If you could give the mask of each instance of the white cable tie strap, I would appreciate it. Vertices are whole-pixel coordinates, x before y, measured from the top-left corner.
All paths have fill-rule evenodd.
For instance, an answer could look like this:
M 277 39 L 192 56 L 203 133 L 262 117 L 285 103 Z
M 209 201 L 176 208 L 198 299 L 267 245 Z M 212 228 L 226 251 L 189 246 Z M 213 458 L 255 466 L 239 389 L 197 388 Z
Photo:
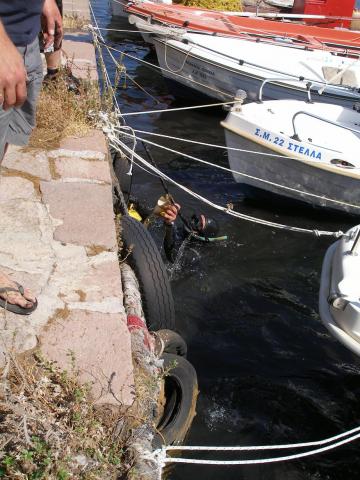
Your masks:
M 310 456 L 328 451 L 339 447 L 343 445 L 351 442 L 356 440 L 360 437 L 360 433 L 351 437 L 327 446 L 304 452 L 296 454 L 278 457 L 264 458 L 260 459 L 234 460 L 208 460 L 185 458 L 171 457 L 167 457 L 165 461 L 167 463 L 188 463 L 193 464 L 216 465 L 246 465 L 263 464 L 280 462 L 294 460 Z

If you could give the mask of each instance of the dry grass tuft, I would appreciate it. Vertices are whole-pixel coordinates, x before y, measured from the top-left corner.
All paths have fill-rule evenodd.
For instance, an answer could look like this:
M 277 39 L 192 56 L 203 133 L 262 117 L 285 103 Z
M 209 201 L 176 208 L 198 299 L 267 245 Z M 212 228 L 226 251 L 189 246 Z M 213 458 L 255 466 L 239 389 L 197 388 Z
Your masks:
M 73 135 L 80 136 L 84 136 L 95 126 L 95 118 L 89 112 L 98 112 L 101 106 L 101 101 L 97 85 L 93 82 L 87 81 L 82 83 L 77 94 L 69 90 L 66 80 L 67 74 L 67 70 L 65 67 L 59 74 L 58 78 L 42 88 L 37 109 L 37 117 L 36 121 L 37 125 L 31 136 L 29 146 L 33 148 L 46 149 L 58 148 L 61 139 Z
M 71 13 L 71 14 L 66 13 L 63 18 L 63 28 L 66 30 L 81 30 L 87 25 L 91 22 L 90 21 L 85 19 L 85 18 L 75 13 Z
M 194 7 L 205 8 L 214 10 L 229 11 L 242 11 L 242 4 L 240 0 L 183 0 L 180 2 L 184 5 Z
M 77 380 L 76 372 L 62 372 L 51 363 L 35 356 L 20 361 L 10 357 L 0 384 L 0 414 L 1 420 L 0 474 L 0 478 L 32 480 L 61 480 L 74 479 L 91 480 L 116 479 L 129 468 L 123 461 L 124 450 L 122 441 L 116 429 L 123 419 L 118 412 L 96 409 L 93 404 L 89 395 L 89 387 L 80 385 Z

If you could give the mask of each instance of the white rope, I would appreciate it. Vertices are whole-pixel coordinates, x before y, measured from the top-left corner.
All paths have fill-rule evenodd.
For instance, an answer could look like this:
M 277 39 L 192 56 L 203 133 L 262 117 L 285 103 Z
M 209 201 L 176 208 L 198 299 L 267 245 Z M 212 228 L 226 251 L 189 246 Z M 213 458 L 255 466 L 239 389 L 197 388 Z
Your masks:
M 342 201 L 319 195 L 294 188 L 286 186 L 281 184 L 257 177 L 235 170 L 219 165 L 213 163 L 188 154 L 175 150 L 165 146 L 140 137 L 136 137 L 139 141 L 147 143 L 175 154 L 179 155 L 192 160 L 227 172 L 238 175 L 258 181 L 262 183 L 277 187 L 278 188 L 296 193 L 318 199 L 327 201 L 333 203 L 358 209 L 360 210 L 360 206 Z M 130 134 L 124 133 L 120 126 L 120 129 L 115 128 L 115 131 L 122 133 L 126 136 Z M 279 155 L 280 158 L 287 158 L 290 160 L 299 160 L 294 158 L 286 157 Z M 245 150 L 241 150 L 239 151 L 248 152 Z M 251 152 L 254 153 L 260 153 L 258 152 Z
M 233 210 L 228 207 L 223 207 L 218 205 L 188 188 L 180 184 L 166 175 L 148 162 L 139 155 L 134 152 L 134 157 L 148 168 L 158 174 L 162 178 L 171 183 L 195 198 L 210 206 L 231 216 L 255 223 L 270 227 L 294 232 L 312 234 L 319 237 L 322 236 L 331 236 L 337 238 L 342 236 L 343 232 L 339 231 L 335 232 L 331 231 L 325 231 L 314 229 L 308 229 L 290 226 L 253 217 Z M 124 149 L 130 153 L 133 151 L 125 144 L 118 139 L 113 128 L 109 123 L 104 114 L 102 117 L 104 121 L 108 126 L 103 131 L 108 135 L 109 139 L 114 147 L 117 146 L 121 149 Z
M 284 155 L 280 154 L 262 152 L 234 147 L 228 147 L 223 145 L 217 144 L 213 144 L 187 139 L 181 137 L 177 137 L 153 132 L 134 129 L 134 132 L 145 134 L 147 135 L 160 137 L 192 144 L 205 146 L 213 148 L 217 148 L 226 150 L 243 152 L 249 154 L 253 154 L 271 157 L 278 158 L 284 158 Z M 312 163 L 324 164 L 322 162 L 315 159 L 311 159 Z M 228 102 L 224 103 L 226 105 L 232 103 L 239 103 L 236 100 L 232 102 Z M 289 156 L 288 159 L 294 160 L 298 160 L 298 158 Z M 190 108 L 195 108 L 194 106 Z
M 187 463 L 192 464 L 215 465 L 245 465 L 264 464 L 280 462 L 294 460 L 314 455 L 328 451 L 354 441 L 360 438 L 360 433 L 350 438 L 343 440 L 331 445 L 324 447 L 296 454 L 278 457 L 256 459 L 252 460 L 208 460 L 173 457 L 167 457 L 161 461 L 165 463 Z
M 106 66 L 102 58 L 103 71 L 105 76 L 105 80 L 107 84 L 107 86 L 111 93 L 114 103 L 114 107 L 116 111 L 120 112 L 120 108 L 113 88 L 110 79 Z M 89 29 L 92 34 L 93 40 L 95 46 L 99 52 L 101 51 L 100 46 L 99 38 L 105 44 L 105 40 L 101 33 L 102 32 L 96 33 L 94 29 L 90 24 Z M 99 28 L 98 24 L 91 2 L 89 2 L 89 6 L 92 17 L 95 23 L 95 27 Z
M 295 232 L 313 234 L 317 236 L 333 236 L 337 238 L 342 236 L 343 232 L 340 231 L 336 232 L 313 230 L 289 226 L 256 218 L 242 213 L 233 211 L 228 207 L 223 207 L 212 202 L 206 198 L 196 193 L 172 179 L 159 170 L 144 159 L 134 151 L 135 147 L 135 142 L 132 149 L 131 149 L 117 138 L 114 122 L 113 124 L 106 113 L 99 116 L 101 117 L 106 126 L 105 130 L 113 146 L 123 149 L 129 153 L 133 164 L 135 158 L 149 169 L 154 172 L 159 176 L 170 182 L 190 195 L 220 211 L 224 212 L 234 217 L 266 226 Z M 111 91 L 115 101 L 115 109 L 119 115 L 120 111 L 113 88 L 111 88 Z M 110 79 L 105 66 L 106 82 L 111 86 Z M 92 14 L 98 28 L 98 25 L 91 4 L 90 6 Z M 92 29 L 94 41 L 98 40 L 96 32 Z M 112 55 L 113 63 L 118 64 L 115 60 Z M 104 40 L 100 32 L 100 37 L 104 42 Z M 119 51 L 116 49 L 110 48 L 115 51 Z M 108 48 L 105 42 L 104 45 Z M 135 136 L 134 131 L 132 136 Z M 119 126 L 118 122 L 116 126 Z
M 173 69 L 169 66 L 167 58 L 167 54 L 168 38 L 165 39 L 164 59 L 165 64 L 167 69 L 172 73 L 180 73 L 183 69 L 190 54 L 192 50 L 195 46 L 195 44 L 191 45 L 189 49 L 184 56 L 184 58 L 181 66 L 177 69 Z
M 271 450 L 288 449 L 309 447 L 314 446 L 320 446 L 328 444 L 336 441 L 343 438 L 360 432 L 360 426 L 354 428 L 350 430 L 339 434 L 322 440 L 316 441 L 299 443 L 287 444 L 274 445 L 254 446 L 222 446 L 218 447 L 208 446 L 178 446 L 174 445 L 165 447 L 167 451 L 177 450 L 186 451 L 248 451 Z
M 229 447 L 185 446 L 164 446 L 151 453 L 146 455 L 146 459 L 155 465 L 155 471 L 159 480 L 161 479 L 163 469 L 167 464 L 174 463 L 212 465 L 217 466 L 266 464 L 294 460 L 329 451 L 354 441 L 360 438 L 360 433 L 350 436 L 351 434 L 360 430 L 360 426 L 351 430 L 327 439 L 315 442 L 309 442 L 293 444 L 262 446 Z M 250 460 L 214 460 L 174 457 L 167 457 L 167 452 L 176 450 L 181 451 L 247 451 L 272 450 L 278 450 L 290 448 L 301 448 L 311 446 L 319 446 L 329 444 L 330 445 L 300 453 L 278 457 L 273 457 Z M 346 439 L 332 443 L 336 440 L 347 437 Z
M 204 108 L 210 108 L 214 107 L 227 105 L 234 104 L 239 102 L 239 98 L 234 100 L 210 104 L 201 105 L 197 105 L 185 107 L 170 108 L 151 110 L 146 110 L 137 112 L 133 112 L 123 113 L 120 115 L 124 117 L 131 116 L 144 115 L 149 114 L 169 112 L 175 112 L 179 111 L 192 110 Z
M 126 68 L 123 68 L 124 66 L 117 61 L 109 49 L 100 32 L 100 36 L 102 40 L 102 43 L 98 42 L 97 43 L 100 49 L 102 47 L 106 48 L 109 55 L 111 59 L 114 63 L 116 67 L 121 68 L 124 75 L 127 78 L 135 85 L 147 95 L 153 99 L 157 104 L 160 101 L 156 98 L 137 82 L 135 80 L 131 75 L 126 72 Z M 119 108 L 115 93 L 111 83 L 107 70 L 106 71 L 106 75 L 109 81 L 108 84 L 112 91 L 118 107 L 118 111 L 120 112 L 120 108 Z M 93 37 L 97 35 L 95 29 L 99 30 L 99 27 L 94 27 L 91 25 L 89 25 L 88 28 L 92 33 Z

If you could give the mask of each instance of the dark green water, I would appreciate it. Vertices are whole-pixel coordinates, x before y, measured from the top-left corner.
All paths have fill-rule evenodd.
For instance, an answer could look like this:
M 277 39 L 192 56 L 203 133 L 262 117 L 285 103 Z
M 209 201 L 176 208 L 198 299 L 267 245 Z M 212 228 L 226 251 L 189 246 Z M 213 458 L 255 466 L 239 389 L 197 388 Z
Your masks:
M 360 424 L 360 360 L 329 336 L 319 319 L 317 302 L 322 258 L 331 240 L 277 231 L 235 219 L 204 207 L 186 194 L 172 189 L 185 214 L 201 210 L 214 216 L 230 239 L 226 243 L 207 245 L 192 245 L 189 255 L 194 260 L 176 271 L 172 281 L 177 313 L 178 328 L 188 343 L 190 360 L 198 372 L 200 393 L 196 417 L 187 442 L 196 445 L 278 444 L 319 440 L 352 428 Z M 307 210 L 279 209 L 270 203 L 253 205 L 244 202 L 240 186 L 227 174 L 151 148 L 152 155 L 163 171 L 181 183 L 222 205 L 231 200 L 241 211 L 260 217 L 303 227 L 336 230 L 349 228 L 354 222 Z M 260 466 L 230 467 L 178 466 L 171 472 L 170 479 L 227 480 L 292 480 L 303 479 L 326 480 L 360 479 L 359 442 L 331 452 L 294 462 Z M 213 143 L 224 143 L 223 132 L 219 124 L 225 112 L 203 110 L 131 117 L 126 122 L 133 127 Z M 125 60 L 128 74 L 156 98 L 157 102 L 128 81 L 127 88 L 118 90 L 118 99 L 123 112 L 180 106 L 159 73 L 132 61 Z M 156 62 L 139 34 L 112 33 L 107 35 L 108 43 L 129 53 Z M 136 169 L 133 182 L 133 193 L 153 205 L 163 192 L 158 179 Z M 223 153 L 206 147 L 185 145 L 172 142 L 171 147 L 227 166 L 227 160 Z M 132 29 L 127 22 L 112 19 L 106 0 L 94 0 L 93 6 L 101 25 L 109 28 Z M 181 104 L 194 105 L 198 98 L 194 95 Z M 107 57 L 107 63 L 111 76 L 115 70 Z M 162 236 L 160 227 L 155 235 Z

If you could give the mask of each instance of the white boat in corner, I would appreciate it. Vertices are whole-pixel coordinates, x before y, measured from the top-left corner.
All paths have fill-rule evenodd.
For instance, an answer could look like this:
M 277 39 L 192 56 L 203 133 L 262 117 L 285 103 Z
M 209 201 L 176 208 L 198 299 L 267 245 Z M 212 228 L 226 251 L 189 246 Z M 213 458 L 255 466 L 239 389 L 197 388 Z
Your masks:
M 360 225 L 351 229 L 339 240 L 330 246 L 325 256 L 323 263 L 321 278 L 319 298 L 319 312 L 322 321 L 334 337 L 342 343 L 355 354 L 360 355 L 360 284 L 359 280 L 360 276 Z
M 214 36 L 206 33 L 180 33 L 169 38 L 158 25 L 158 34 L 154 34 L 155 25 L 143 22 L 142 30 L 150 29 L 153 35 L 152 42 L 155 46 L 158 60 L 164 77 L 214 98 L 225 101 L 233 99 L 238 89 L 245 90 L 250 101 L 257 101 L 260 90 L 265 98 L 272 100 L 286 98 L 305 101 L 309 90 L 313 100 L 317 102 L 334 103 L 352 108 L 353 104 L 360 101 L 360 60 L 336 55 L 330 51 L 304 48 L 294 44 L 288 39 L 252 41 L 241 38 Z
M 310 103 L 294 100 L 278 100 L 259 103 L 254 102 L 245 105 L 235 104 L 222 124 L 224 128 L 230 166 L 236 181 L 274 194 L 308 203 L 314 206 L 360 215 L 360 112 L 336 105 L 321 103 Z

